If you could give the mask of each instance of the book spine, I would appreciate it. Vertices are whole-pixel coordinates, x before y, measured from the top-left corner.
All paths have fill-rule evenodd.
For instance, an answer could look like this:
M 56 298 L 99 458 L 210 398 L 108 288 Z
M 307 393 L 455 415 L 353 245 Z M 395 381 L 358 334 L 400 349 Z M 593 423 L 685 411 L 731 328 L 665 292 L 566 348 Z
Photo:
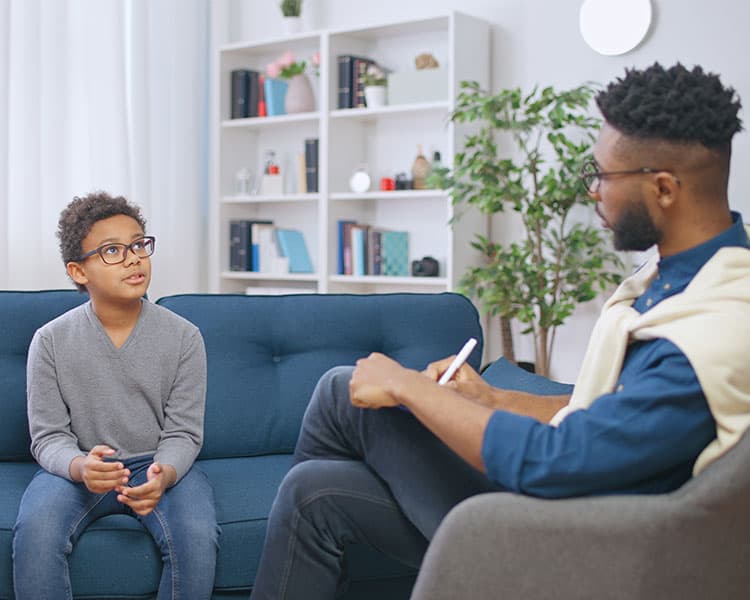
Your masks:
M 260 72 L 253 70 L 247 70 L 248 80 L 247 86 L 248 92 L 248 96 L 247 117 L 257 117 L 258 115 L 259 83 L 258 83 Z
M 247 270 L 247 256 L 246 252 L 247 246 L 247 242 L 246 237 L 243 241 L 243 221 L 230 221 L 230 228 L 229 269 L 232 271 L 243 271 Z
M 372 242 L 373 269 L 372 271 L 373 275 L 382 275 L 382 253 L 381 244 L 382 232 L 379 230 L 373 231 Z
M 353 222 L 346 222 L 343 226 L 343 268 L 343 275 L 352 275 L 352 232 Z
M 352 81 L 353 72 L 352 67 L 353 57 L 349 55 L 341 55 L 337 57 L 338 75 L 338 85 L 337 106 L 339 109 L 350 108 L 353 106 Z
M 306 184 L 306 192 L 318 192 L 318 138 L 313 138 L 311 139 L 305 139 L 305 162 Z
M 364 91 L 365 86 L 363 77 L 366 72 L 369 65 L 375 64 L 375 61 L 365 58 L 356 58 L 354 61 L 353 90 L 353 108 L 362 108 L 366 106 Z
M 249 76 L 247 70 L 241 69 L 231 71 L 231 119 L 248 117 L 249 93 Z

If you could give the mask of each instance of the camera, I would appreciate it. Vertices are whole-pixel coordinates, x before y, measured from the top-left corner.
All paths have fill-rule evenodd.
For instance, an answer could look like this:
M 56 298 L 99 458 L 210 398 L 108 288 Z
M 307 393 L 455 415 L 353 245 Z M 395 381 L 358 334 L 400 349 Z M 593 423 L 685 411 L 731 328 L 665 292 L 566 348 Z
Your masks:
M 426 256 L 419 260 L 413 260 L 411 266 L 411 271 L 413 276 L 422 277 L 438 277 L 439 265 L 437 260 L 430 256 Z

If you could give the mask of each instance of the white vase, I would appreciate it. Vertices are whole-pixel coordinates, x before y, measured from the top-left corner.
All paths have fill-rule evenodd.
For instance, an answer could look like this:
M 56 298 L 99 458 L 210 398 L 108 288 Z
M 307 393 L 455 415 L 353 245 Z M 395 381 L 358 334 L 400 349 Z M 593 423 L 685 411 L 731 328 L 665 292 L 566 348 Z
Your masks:
M 301 17 L 297 16 L 283 16 L 283 20 L 284 28 L 285 33 L 289 35 L 299 33 L 302 29 L 302 21 Z
M 381 107 L 386 105 L 386 86 L 366 86 L 364 89 L 365 103 L 368 108 Z
M 310 112 L 314 111 L 315 105 L 314 97 L 311 85 L 307 75 L 303 73 L 295 76 L 289 80 L 285 100 L 285 109 L 287 114 Z

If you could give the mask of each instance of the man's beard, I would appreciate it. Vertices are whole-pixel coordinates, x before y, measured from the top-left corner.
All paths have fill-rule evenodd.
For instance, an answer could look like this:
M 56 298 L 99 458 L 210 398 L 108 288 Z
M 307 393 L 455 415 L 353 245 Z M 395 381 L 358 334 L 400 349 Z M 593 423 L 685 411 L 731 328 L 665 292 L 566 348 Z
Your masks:
M 644 203 L 640 202 L 632 202 L 622 212 L 617 222 L 610 225 L 613 232 L 615 249 L 626 251 L 643 251 L 658 243 L 662 236 L 661 232 L 657 229 Z

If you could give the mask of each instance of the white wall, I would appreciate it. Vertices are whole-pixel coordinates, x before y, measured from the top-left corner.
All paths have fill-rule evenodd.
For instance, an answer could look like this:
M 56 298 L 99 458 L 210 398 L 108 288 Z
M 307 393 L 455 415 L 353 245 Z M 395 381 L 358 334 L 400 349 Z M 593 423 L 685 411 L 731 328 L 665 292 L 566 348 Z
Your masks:
M 734 87 L 750 107 L 750 72 L 745 63 L 750 51 L 750 3 L 737 0 L 652 0 L 654 19 L 648 35 L 638 48 L 622 56 L 608 57 L 598 55 L 585 44 L 578 31 L 578 13 L 583 0 L 379 0 L 375 3 L 356 0 L 303 0 L 303 17 L 308 28 L 344 28 L 431 15 L 451 10 L 457 10 L 485 19 L 494 25 L 491 43 L 493 90 L 516 86 L 529 88 L 538 83 L 562 88 L 575 86 L 585 81 L 607 82 L 623 74 L 626 67 L 644 67 L 657 60 L 666 66 L 678 61 L 688 66 L 698 64 L 721 75 L 723 82 Z M 222 0 L 228 19 L 225 29 L 228 38 L 217 43 L 266 38 L 281 35 L 282 27 L 278 2 L 269 0 Z M 564 380 L 572 381 L 579 367 L 591 327 L 599 307 L 595 302 L 582 307 L 559 334 L 553 362 L 553 375 Z M 750 137 L 745 131 L 735 138 L 730 202 L 750 219 L 750 169 L 740 167 L 750 161 Z M 496 335 L 490 335 L 488 356 L 497 356 L 501 349 Z M 506 228 L 501 221 L 493 223 L 494 234 L 502 237 Z M 527 343 L 525 354 L 530 355 Z

